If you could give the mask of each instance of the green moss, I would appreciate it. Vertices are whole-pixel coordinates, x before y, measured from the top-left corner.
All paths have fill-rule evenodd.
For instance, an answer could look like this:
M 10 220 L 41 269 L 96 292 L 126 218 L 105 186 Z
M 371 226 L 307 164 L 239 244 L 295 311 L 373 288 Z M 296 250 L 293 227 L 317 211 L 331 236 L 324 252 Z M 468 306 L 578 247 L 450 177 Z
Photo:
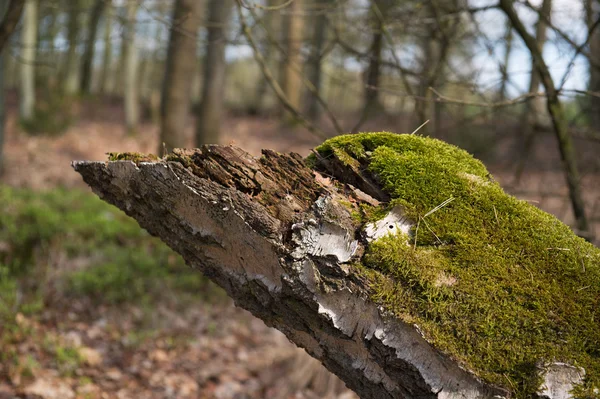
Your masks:
M 114 161 L 129 160 L 137 164 L 141 162 L 156 162 L 160 160 L 159 156 L 152 154 L 146 154 L 134 152 L 127 152 L 121 153 L 109 152 L 107 154 L 110 161 Z
M 586 382 L 577 390 L 582 397 L 599 397 L 592 389 L 600 386 L 600 250 L 578 237 L 565 225 L 552 216 L 505 193 L 492 179 L 482 163 L 460 149 L 437 140 L 418 136 L 386 133 L 369 133 L 336 137 L 316 149 L 324 156 L 334 155 L 350 165 L 360 164 L 378 177 L 382 186 L 393 200 L 384 206 L 402 205 L 410 218 L 418 222 L 410 236 L 387 236 L 370 245 L 359 269 L 370 283 L 374 300 L 401 319 L 419 325 L 428 340 L 488 381 L 508 388 L 519 398 L 529 397 L 539 384 L 535 369 L 536 363 L 559 361 L 582 367 L 586 370 Z

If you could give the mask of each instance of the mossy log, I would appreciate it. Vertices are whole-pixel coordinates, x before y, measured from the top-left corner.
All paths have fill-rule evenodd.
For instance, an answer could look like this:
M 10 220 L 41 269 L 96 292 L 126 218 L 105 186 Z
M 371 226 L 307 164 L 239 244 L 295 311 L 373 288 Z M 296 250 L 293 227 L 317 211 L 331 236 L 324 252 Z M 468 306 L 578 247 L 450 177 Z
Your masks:
M 120 154 L 113 162 L 73 162 L 73 166 L 100 197 L 124 210 L 152 234 L 158 236 L 197 268 L 226 290 L 236 303 L 283 333 L 337 375 L 363 398 L 531 398 L 599 397 L 600 353 L 600 250 L 574 235 L 569 228 L 553 217 L 504 193 L 482 164 L 462 150 L 439 141 L 412 135 L 373 133 L 337 137 L 322 144 L 306 161 L 296 154 L 280 154 L 266 149 L 258 159 L 235 147 L 209 146 L 192 150 L 176 150 L 161 160 L 139 154 Z

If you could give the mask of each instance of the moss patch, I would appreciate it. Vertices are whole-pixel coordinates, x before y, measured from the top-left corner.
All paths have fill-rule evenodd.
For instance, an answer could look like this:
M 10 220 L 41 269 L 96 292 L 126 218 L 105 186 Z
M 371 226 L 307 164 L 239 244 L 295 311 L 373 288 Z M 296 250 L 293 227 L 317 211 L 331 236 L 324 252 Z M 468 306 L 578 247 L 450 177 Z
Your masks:
M 151 154 L 146 154 L 134 152 L 127 152 L 121 153 L 111 152 L 107 154 L 110 161 L 114 161 L 129 160 L 137 164 L 143 162 L 157 162 L 161 159 L 157 155 Z
M 580 397 L 599 397 L 593 390 L 600 386 L 600 250 L 578 237 L 565 225 L 552 216 L 505 193 L 492 179 L 483 164 L 461 149 L 437 140 L 418 136 L 386 133 L 366 133 L 342 136 L 327 141 L 316 149 L 323 156 L 335 156 L 349 165 L 365 167 L 378 177 L 382 186 L 392 199 L 385 207 L 401 205 L 412 220 L 419 221 L 409 237 L 400 235 L 385 237 L 371 244 L 359 267 L 370 281 L 374 300 L 401 319 L 419 325 L 428 340 L 488 381 L 508 388 L 519 398 L 531 397 L 539 385 L 536 370 L 536 363 L 561 361 L 586 369 L 586 381 L 577 390 Z

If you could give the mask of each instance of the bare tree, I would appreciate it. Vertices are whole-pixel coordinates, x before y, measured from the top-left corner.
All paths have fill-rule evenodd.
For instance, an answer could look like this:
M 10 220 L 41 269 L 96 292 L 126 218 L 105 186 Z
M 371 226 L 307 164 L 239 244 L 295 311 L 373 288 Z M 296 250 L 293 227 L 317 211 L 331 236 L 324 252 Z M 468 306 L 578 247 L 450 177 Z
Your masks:
M 110 87 L 109 82 L 111 73 L 112 57 L 112 39 L 111 35 L 112 31 L 112 25 L 114 14 L 114 10 L 111 0 L 106 0 L 106 8 L 104 20 L 104 35 L 103 39 L 104 43 L 104 49 L 99 87 L 99 92 L 102 93 L 108 92 Z
M 303 38 L 302 0 L 295 0 L 282 10 L 282 33 L 285 53 L 281 65 L 281 86 L 286 97 L 294 108 L 299 109 L 301 104 L 302 82 L 302 57 L 301 50 Z M 283 122 L 288 123 L 294 121 L 295 116 L 284 111 L 283 116 Z
M 535 97 L 525 103 L 520 123 L 521 131 L 517 139 L 520 149 L 520 158 L 516 166 L 514 183 L 518 184 L 522 177 L 528 155 L 531 151 L 534 145 L 535 137 L 535 127 L 540 121 L 545 113 L 544 108 L 543 98 L 539 97 Z M 546 42 L 547 30 L 547 22 L 551 18 L 552 0 L 544 0 L 541 5 L 538 11 L 538 19 L 535 32 L 535 38 L 538 46 L 542 52 Z M 531 64 L 530 83 L 528 93 L 534 93 L 539 90 L 541 81 L 540 75 L 535 65 L 535 61 L 532 57 Z
M 63 72 L 62 87 L 65 93 L 69 94 L 73 94 L 77 93 L 79 87 L 78 74 L 78 57 L 77 50 L 79 34 L 81 25 L 79 20 L 80 14 L 81 0 L 68 1 L 68 31 L 67 36 L 68 44 L 68 48 L 65 65 Z
M 585 3 L 587 27 L 590 35 L 589 44 L 590 51 L 589 74 L 590 75 L 588 89 L 591 92 L 600 93 L 600 28 L 597 24 L 597 21 L 600 17 L 600 3 L 596 0 L 586 0 Z M 590 111 L 592 126 L 595 131 L 600 133 L 600 97 L 596 96 L 590 96 L 589 100 L 591 105 Z
M 365 83 L 363 113 L 361 120 L 368 118 L 375 110 L 383 109 L 380 101 L 378 88 L 380 84 L 381 74 L 382 55 L 384 46 L 385 17 L 390 6 L 390 0 L 371 0 L 370 17 L 373 25 L 372 30 L 372 35 L 368 53 L 368 65 L 365 73 Z
M 162 142 L 169 149 L 186 147 L 186 141 L 184 130 L 189 113 L 191 92 L 190 78 L 196 70 L 197 52 L 196 39 L 200 21 L 200 7 L 201 3 L 196 0 L 176 0 L 173 11 L 165 73 L 163 83 L 160 113 L 161 128 L 159 153 L 162 152 Z
M 280 43 L 273 43 L 275 40 L 274 32 L 279 31 L 279 23 L 281 22 L 280 13 L 272 10 L 277 4 L 277 0 L 266 0 L 266 7 L 262 19 L 262 27 L 264 28 L 263 39 L 260 46 L 260 50 L 265 61 L 266 66 L 275 73 L 276 69 L 274 66 L 275 58 L 275 45 Z M 257 85 L 255 98 L 251 107 L 250 111 L 254 113 L 259 113 L 264 104 L 267 91 L 269 85 L 267 79 L 261 79 Z
M 126 127 L 128 134 L 134 134 L 137 128 L 139 121 L 139 96 L 137 83 L 138 63 L 135 28 L 137 11 L 139 5 L 137 1 L 129 0 L 126 6 L 126 19 L 123 34 L 123 42 L 124 84 L 125 117 Z
M 3 171 L 3 159 L 4 131 L 5 118 L 6 112 L 4 90 L 4 77 L 5 65 L 4 67 L 5 53 L 3 47 L 0 47 L 0 176 Z M 6 18 L 6 14 L 9 6 L 10 0 L 0 0 L 0 17 L 1 15 L 5 21 Z
M 29 122 L 34 118 L 35 106 L 35 70 L 37 39 L 38 9 L 37 0 L 26 0 L 24 11 L 21 45 L 21 56 L 22 64 L 20 67 L 20 75 L 21 79 L 20 90 L 20 119 L 25 122 Z
M 196 146 L 208 143 L 218 143 L 222 114 L 225 78 L 225 67 L 226 27 L 231 14 L 233 4 L 232 0 L 208 0 L 207 38 L 206 51 L 204 61 L 204 76 L 201 102 L 199 107 L 196 131 Z
M 328 8 L 333 4 L 332 0 L 316 0 L 315 11 L 317 14 L 314 21 L 311 43 L 310 55 L 306 65 L 307 71 L 307 78 L 314 87 L 317 94 L 321 94 L 322 84 L 322 59 L 327 37 L 328 15 Z M 307 115 L 313 121 L 318 121 L 321 113 L 321 107 L 316 96 L 307 92 Z
M 91 90 L 93 66 L 93 63 L 95 51 L 96 38 L 99 22 L 103 12 L 106 2 L 105 0 L 96 0 L 92 8 L 89 19 L 88 34 L 81 66 L 80 81 L 80 89 L 83 94 L 89 94 Z
M 568 187 L 572 207 L 576 222 L 576 226 L 580 234 L 589 238 L 590 230 L 580 185 L 580 176 L 572 140 L 569 134 L 566 117 L 556 88 L 538 42 L 527 30 L 513 7 L 514 0 L 500 0 L 499 6 L 509 19 L 515 30 L 523 40 L 531 55 L 536 71 L 538 72 L 546 93 L 546 101 L 547 109 L 550 115 L 557 140 Z
M 0 50 L 2 50 L 8 41 L 8 40 L 14 31 L 21 17 L 25 3 L 25 0 L 3 0 L 4 7 L 3 12 L 3 18 L 0 24 Z

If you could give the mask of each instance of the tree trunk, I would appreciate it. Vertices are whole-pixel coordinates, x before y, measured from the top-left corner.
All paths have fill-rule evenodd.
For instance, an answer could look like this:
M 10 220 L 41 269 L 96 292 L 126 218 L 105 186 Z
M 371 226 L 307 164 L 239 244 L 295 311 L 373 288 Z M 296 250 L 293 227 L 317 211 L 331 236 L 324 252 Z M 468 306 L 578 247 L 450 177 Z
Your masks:
M 35 106 L 35 68 L 37 44 L 38 8 L 37 0 L 26 0 L 24 11 L 24 15 L 22 32 L 21 53 L 22 65 L 20 65 L 21 84 L 20 85 L 20 106 L 19 113 L 20 119 L 24 122 L 29 122 L 34 118 Z
M 104 49 L 101 73 L 99 87 L 99 93 L 105 93 L 113 91 L 111 83 L 110 85 L 112 65 L 112 36 L 111 38 L 112 30 L 112 24 L 114 16 L 114 9 L 112 5 L 112 1 L 108 0 L 105 3 L 106 11 L 104 21 L 104 35 L 103 39 L 104 43 Z
M 220 129 L 223 109 L 226 67 L 225 52 L 227 37 L 226 32 L 233 5 L 232 0 L 208 0 L 207 41 L 203 71 L 204 75 L 201 102 L 199 107 L 195 141 L 197 146 L 208 143 L 214 144 L 219 142 Z
M 322 71 L 321 73 L 322 64 L 323 50 L 325 46 L 327 38 L 327 30 L 328 20 L 327 9 L 332 4 L 331 0 L 318 0 L 314 10 L 317 14 L 314 19 L 314 23 L 312 35 L 312 40 L 309 58 L 306 66 L 307 70 L 307 78 L 313 85 L 319 95 L 322 95 Z M 307 110 L 308 118 L 314 122 L 318 122 L 321 114 L 321 107 L 315 95 L 311 93 L 307 93 Z
M 4 48 L 17 26 L 22 14 L 25 3 L 25 0 L 11 0 L 6 6 L 2 21 L 0 24 L 0 51 Z
M 0 47 L 0 176 L 2 175 L 3 171 L 4 162 L 3 151 L 5 136 L 5 118 L 6 114 L 5 97 L 5 81 L 4 77 L 5 71 L 5 52 L 3 47 Z M 10 0 L 0 0 L 0 15 L 4 21 L 5 15 L 9 5 Z
M 99 22 L 105 6 L 105 0 L 97 0 L 94 4 L 90 15 L 89 22 L 88 35 L 86 43 L 85 50 L 82 61 L 80 88 L 82 94 L 89 94 L 91 90 L 93 71 L 93 65 L 95 50 L 96 38 Z
M 369 119 L 371 115 L 379 110 L 383 109 L 380 99 L 379 90 L 381 75 L 381 64 L 384 41 L 385 20 L 385 16 L 388 10 L 389 2 L 386 0 L 371 0 L 371 18 L 373 22 L 371 43 L 368 51 L 369 57 L 369 63 L 365 73 L 365 84 L 363 114 L 361 117 L 361 121 Z
M 512 26 L 508 20 L 506 28 L 506 33 L 504 39 L 505 47 L 504 58 L 503 63 L 501 67 L 501 71 L 502 75 L 500 87 L 498 91 L 498 101 L 503 101 L 507 98 L 506 94 L 509 77 L 508 72 L 510 60 L 511 55 L 513 46 L 513 33 Z
M 200 3 L 196 0 L 176 0 L 174 7 L 165 71 L 163 82 L 160 112 L 161 129 L 159 147 L 159 154 L 163 151 L 163 142 L 169 152 L 174 148 L 185 148 L 187 143 L 185 133 L 185 127 L 188 121 L 190 106 L 192 84 L 190 80 L 197 70 L 197 48 L 196 41 L 200 20 Z
M 260 49 L 266 64 L 273 73 L 277 72 L 274 66 L 275 59 L 274 54 L 275 43 L 271 43 L 271 39 L 277 38 L 276 32 L 279 32 L 280 13 L 268 10 L 271 8 L 276 7 L 278 3 L 277 0 L 267 0 L 266 3 L 267 10 L 264 11 L 263 22 L 264 20 L 264 39 Z M 250 113 L 259 114 L 264 106 L 267 92 L 269 85 L 266 79 L 262 78 L 257 83 L 255 98 L 251 106 Z
M 577 160 L 572 140 L 569 134 L 566 117 L 555 86 L 542 54 L 542 49 L 537 41 L 526 29 L 513 7 L 513 0 L 500 0 L 500 7 L 510 20 L 515 30 L 524 41 L 531 55 L 535 68 L 538 73 L 546 93 L 546 105 L 551 118 L 557 140 L 568 187 L 573 211 L 576 221 L 576 227 L 579 233 L 591 240 L 591 233 L 585 210 L 585 206 L 580 185 L 580 176 L 577 164 Z M 550 1 L 544 0 L 544 4 Z
M 293 108 L 299 110 L 301 105 L 302 83 L 302 57 L 301 50 L 303 39 L 303 16 L 300 14 L 302 10 L 302 0 L 296 0 L 286 7 L 282 13 L 282 31 L 285 53 L 282 59 L 281 70 L 281 87 L 286 97 Z M 287 111 L 283 111 L 282 115 L 282 119 L 285 124 L 289 124 L 295 122 L 295 117 Z
M 138 71 L 138 56 L 137 52 L 135 30 L 138 1 L 128 0 L 126 9 L 127 13 L 123 35 L 123 40 L 124 88 L 125 117 L 126 129 L 128 134 L 135 134 L 139 121 L 139 96 L 137 83 L 138 83 L 137 75 Z
M 535 137 L 535 126 L 540 123 L 542 117 L 545 113 L 544 104 L 544 98 L 532 97 L 525 105 L 520 122 L 521 130 L 517 140 L 519 148 L 520 158 L 516 164 L 514 184 L 519 184 L 523 174 L 527 160 L 534 147 Z M 552 0 L 543 0 L 539 13 L 536 29 L 535 37 L 538 47 L 542 53 L 546 42 L 547 28 L 545 21 L 550 19 L 551 16 Z M 541 82 L 540 75 L 536 67 L 535 61 L 532 57 L 531 64 L 530 83 L 528 93 L 535 93 L 539 91 Z
M 78 51 L 77 51 L 80 27 L 80 23 L 79 19 L 80 15 L 81 0 L 68 1 L 68 30 L 67 34 L 68 44 L 68 49 L 63 74 L 62 85 L 63 91 L 67 94 L 72 95 L 77 93 L 79 87 L 78 72 Z
M 590 62 L 589 67 L 589 76 L 590 74 L 588 90 L 596 93 L 600 93 L 600 63 L 600 27 L 597 26 L 592 34 L 589 43 L 590 50 L 589 55 L 594 58 L 594 63 Z M 600 97 L 596 96 L 589 96 L 590 106 L 591 125 L 598 135 L 600 133 Z M 596 0 L 586 0 L 586 15 L 588 31 L 591 30 L 595 22 L 600 16 L 600 3 Z
M 227 292 L 238 304 L 280 331 L 331 370 L 364 399 L 472 399 L 521 397 L 567 399 L 573 386 L 589 376 L 592 390 L 598 383 L 597 357 L 584 342 L 596 342 L 600 335 L 594 323 L 599 308 L 593 306 L 600 292 L 600 250 L 581 240 L 557 220 L 501 192 L 479 163 L 455 148 L 434 140 L 408 135 L 348 135 L 317 149 L 310 170 L 299 155 L 265 150 L 259 159 L 231 146 L 207 146 L 194 150 L 176 150 L 163 160 L 141 158 L 139 154 L 118 154 L 116 162 L 74 162 L 74 167 L 102 199 L 116 205 L 181 254 L 189 265 L 202 271 Z M 411 204 L 426 196 L 440 197 L 430 183 L 457 195 L 421 217 L 429 222 L 418 222 L 400 205 L 390 210 L 388 206 L 392 193 L 400 193 Z M 556 358 L 536 346 L 526 354 L 519 350 L 534 343 L 538 334 L 547 334 L 557 340 L 550 349 L 578 344 L 578 351 L 568 350 Z M 412 313 L 411 304 L 420 293 L 424 313 L 436 312 L 430 322 L 445 330 L 438 345 L 419 315 Z M 456 306 L 479 319 L 484 325 L 455 317 Z M 483 249 L 480 257 L 462 257 L 472 244 L 462 244 L 463 239 Z M 452 220 L 453 231 L 443 231 L 433 222 L 438 218 Z M 425 223 L 444 237 L 457 237 L 456 242 L 437 242 L 435 233 L 429 235 Z M 464 364 L 466 358 L 484 359 L 478 373 Z M 386 259 L 398 256 L 397 262 L 378 268 L 369 259 Z M 471 230 L 483 231 L 486 243 L 468 239 Z M 589 369 L 585 370 L 561 362 L 571 356 Z M 372 167 L 385 159 L 389 166 L 375 166 L 378 177 L 386 180 L 385 187 L 373 176 Z M 545 320 L 527 319 L 537 306 Z M 519 307 L 513 319 L 501 312 Z M 365 219 L 360 209 L 378 210 Z M 499 255 L 503 260 L 498 269 L 491 265 Z M 457 257 L 452 265 L 444 266 L 446 257 Z M 489 373 L 497 373 L 496 385 L 488 380 Z M 382 210 L 387 214 L 374 221 L 372 217 Z M 561 250 L 547 254 L 560 241 Z M 506 329 L 506 336 L 496 327 L 501 323 Z M 507 287 L 520 286 L 518 294 Z M 399 187 L 386 179 L 400 180 Z M 478 296 L 473 303 L 467 292 Z M 546 346 L 544 338 L 535 344 Z

